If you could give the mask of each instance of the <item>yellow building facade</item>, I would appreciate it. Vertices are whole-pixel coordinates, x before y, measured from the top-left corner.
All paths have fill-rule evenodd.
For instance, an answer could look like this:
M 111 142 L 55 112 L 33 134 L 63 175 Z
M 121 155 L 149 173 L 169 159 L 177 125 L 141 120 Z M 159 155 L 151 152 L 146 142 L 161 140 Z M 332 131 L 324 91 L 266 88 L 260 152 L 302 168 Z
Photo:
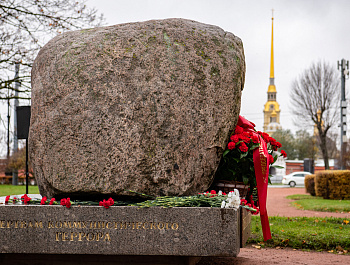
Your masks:
M 264 106 L 264 118 L 263 131 L 269 134 L 270 134 L 277 130 L 282 128 L 280 124 L 280 107 L 278 103 L 276 98 L 277 94 L 275 83 L 274 72 L 274 55 L 273 32 L 273 23 L 274 19 L 272 15 L 272 24 L 271 47 L 271 55 L 270 70 L 270 74 L 269 85 L 267 93 L 267 101 Z

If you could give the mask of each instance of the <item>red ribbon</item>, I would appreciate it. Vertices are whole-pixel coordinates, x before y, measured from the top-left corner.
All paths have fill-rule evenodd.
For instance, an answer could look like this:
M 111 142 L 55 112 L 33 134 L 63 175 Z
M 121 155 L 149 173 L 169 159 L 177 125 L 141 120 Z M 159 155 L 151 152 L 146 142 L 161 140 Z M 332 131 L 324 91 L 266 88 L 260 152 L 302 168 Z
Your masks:
M 264 238 L 264 241 L 271 239 L 271 235 L 269 223 L 266 206 L 267 194 L 268 181 L 269 167 L 269 157 L 267 149 L 267 145 L 263 138 L 254 130 L 255 124 L 247 120 L 244 117 L 240 116 L 239 117 L 237 125 L 241 127 L 245 130 L 252 132 L 259 137 L 259 147 L 253 150 L 253 158 L 255 173 L 256 180 L 257 184 L 259 204 L 261 224 Z

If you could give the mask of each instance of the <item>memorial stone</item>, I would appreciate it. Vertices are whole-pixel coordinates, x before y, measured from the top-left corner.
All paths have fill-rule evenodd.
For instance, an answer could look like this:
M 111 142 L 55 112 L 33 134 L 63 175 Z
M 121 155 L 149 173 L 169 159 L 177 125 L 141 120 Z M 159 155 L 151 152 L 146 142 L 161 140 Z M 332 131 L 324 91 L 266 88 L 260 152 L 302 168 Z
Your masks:
M 244 83 L 245 67 L 243 45 L 238 37 L 218 27 L 184 19 L 167 19 L 133 23 L 69 32 L 57 36 L 42 48 L 33 64 L 32 75 L 32 103 L 29 139 L 30 156 L 40 192 L 43 196 L 61 198 L 67 196 L 75 198 L 92 198 L 98 196 L 134 195 L 126 190 L 155 195 L 189 195 L 204 191 L 210 186 L 231 132 L 235 126 L 240 110 L 241 91 Z

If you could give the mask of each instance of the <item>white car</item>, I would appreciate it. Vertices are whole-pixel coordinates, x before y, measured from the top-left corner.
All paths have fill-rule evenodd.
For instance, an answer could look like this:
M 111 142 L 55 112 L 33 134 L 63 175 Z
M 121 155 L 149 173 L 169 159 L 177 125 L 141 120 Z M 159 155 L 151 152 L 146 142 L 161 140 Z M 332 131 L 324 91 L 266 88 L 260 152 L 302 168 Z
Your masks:
M 294 172 L 288 175 L 284 176 L 282 180 L 282 184 L 287 185 L 288 185 L 291 187 L 295 187 L 296 185 L 300 185 L 304 186 L 304 180 L 306 175 L 311 175 L 311 173 L 310 172 L 306 172 L 302 171 L 300 172 Z

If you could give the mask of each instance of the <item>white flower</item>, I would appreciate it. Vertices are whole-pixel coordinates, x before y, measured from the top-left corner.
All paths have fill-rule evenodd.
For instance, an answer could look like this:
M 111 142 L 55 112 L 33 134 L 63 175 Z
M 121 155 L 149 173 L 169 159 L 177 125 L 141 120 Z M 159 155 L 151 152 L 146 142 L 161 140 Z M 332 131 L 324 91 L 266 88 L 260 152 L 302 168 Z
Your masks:
M 240 205 L 240 201 L 239 192 L 236 188 L 234 191 L 235 192 L 229 192 L 228 197 L 226 200 L 225 208 L 233 208 L 238 209 Z M 222 205 L 223 207 L 223 204 Z
M 226 206 L 225 204 L 225 208 L 233 208 L 232 202 L 232 198 L 228 198 L 227 201 Z
M 219 189 L 218 195 L 221 196 L 222 195 L 222 191 L 220 190 Z
M 232 205 L 233 203 L 233 208 L 234 208 L 238 209 L 240 205 L 240 199 L 241 198 L 237 197 L 233 200 Z
M 239 190 L 235 189 L 234 190 L 234 194 L 239 198 L 240 197 Z
M 225 203 L 226 205 L 225 199 L 223 202 L 222 200 L 221 208 L 225 208 Z

